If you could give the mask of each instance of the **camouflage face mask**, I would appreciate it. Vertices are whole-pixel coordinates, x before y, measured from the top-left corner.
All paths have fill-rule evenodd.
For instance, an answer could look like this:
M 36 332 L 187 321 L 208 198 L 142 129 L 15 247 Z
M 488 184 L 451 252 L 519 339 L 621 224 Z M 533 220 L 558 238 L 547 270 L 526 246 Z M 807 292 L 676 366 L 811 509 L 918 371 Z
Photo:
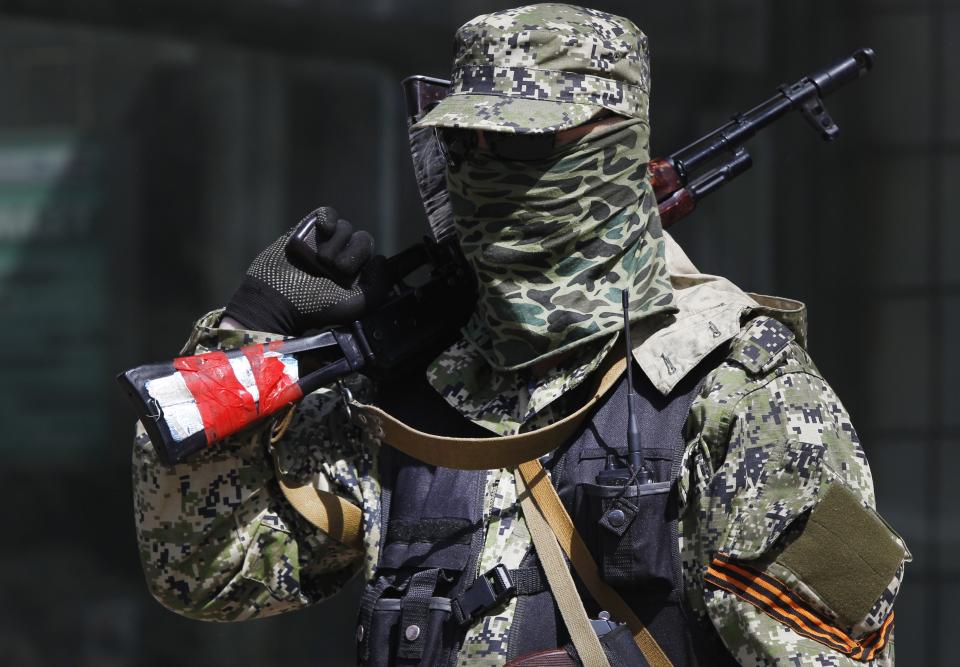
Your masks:
M 665 262 L 662 232 L 652 192 L 642 167 L 648 160 L 648 125 L 640 120 L 631 120 L 602 128 L 577 141 L 557 148 L 548 159 L 532 162 L 502 161 L 474 149 L 462 163 L 448 169 L 447 182 L 452 204 L 454 223 L 463 253 L 477 275 L 479 294 L 477 308 L 462 332 L 496 370 L 515 370 L 622 329 L 621 289 L 628 289 L 631 297 L 631 322 L 654 313 L 676 312 Z

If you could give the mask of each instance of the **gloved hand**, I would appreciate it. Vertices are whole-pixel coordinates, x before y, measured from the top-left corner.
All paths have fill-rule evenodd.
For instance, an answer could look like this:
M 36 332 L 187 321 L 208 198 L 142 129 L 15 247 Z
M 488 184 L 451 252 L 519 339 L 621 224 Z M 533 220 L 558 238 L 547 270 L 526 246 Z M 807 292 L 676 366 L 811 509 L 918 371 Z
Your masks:
M 250 329 L 297 336 L 308 330 L 352 322 L 378 303 L 389 289 L 382 256 L 373 256 L 373 238 L 365 231 L 355 231 L 349 222 L 338 219 L 337 211 L 330 207 L 320 207 L 307 217 L 316 216 L 315 233 L 305 240 L 317 254 L 309 273 L 293 265 L 284 251 L 294 227 L 261 252 L 249 267 L 241 284 L 228 304 L 224 314 Z

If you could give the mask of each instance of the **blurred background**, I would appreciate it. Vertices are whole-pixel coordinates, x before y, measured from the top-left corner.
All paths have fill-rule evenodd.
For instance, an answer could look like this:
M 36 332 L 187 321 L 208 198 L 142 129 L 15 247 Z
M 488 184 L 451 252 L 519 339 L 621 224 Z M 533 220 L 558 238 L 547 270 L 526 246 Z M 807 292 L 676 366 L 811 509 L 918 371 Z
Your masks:
M 355 0 L 349 3 L 299 0 L 2 1 L 0 11 L 0 310 L 7 342 L 0 350 L 0 502 L 12 512 L 0 559 L 0 665 L 226 665 L 284 661 L 287 665 L 352 664 L 356 586 L 323 606 L 288 616 L 233 625 L 204 624 L 179 618 L 152 601 L 142 581 L 134 537 L 129 466 L 132 414 L 112 377 L 129 366 L 174 356 L 197 316 L 225 302 L 256 252 L 316 205 L 329 204 L 372 234 L 387 255 L 417 240 L 427 231 L 407 151 L 399 81 L 412 73 L 448 77 L 453 30 L 475 15 L 515 4 L 474 0 Z M 751 142 L 755 167 L 678 227 L 675 234 L 702 270 L 726 275 L 746 289 L 798 298 L 809 304 L 812 354 L 851 412 L 873 467 L 880 512 L 906 537 L 914 555 L 897 608 L 897 653 L 903 666 L 951 663 L 955 601 L 960 595 L 960 536 L 956 476 L 960 468 L 960 396 L 950 381 L 960 366 L 960 264 L 954 258 L 960 246 L 960 86 L 960 3 L 952 0 L 676 0 L 668 3 L 594 2 L 592 6 L 630 17 L 648 33 L 653 57 L 653 154 L 666 154 L 807 73 L 867 45 L 879 52 L 875 72 L 826 102 L 844 134 L 834 145 L 823 144 L 797 115 Z

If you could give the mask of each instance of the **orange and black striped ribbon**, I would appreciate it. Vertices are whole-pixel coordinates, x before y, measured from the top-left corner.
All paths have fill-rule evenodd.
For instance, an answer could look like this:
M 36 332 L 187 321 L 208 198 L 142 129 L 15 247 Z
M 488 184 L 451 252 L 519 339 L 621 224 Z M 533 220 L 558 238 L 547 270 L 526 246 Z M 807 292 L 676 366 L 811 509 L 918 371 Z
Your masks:
M 775 620 L 782 623 L 798 633 L 823 644 L 858 661 L 866 662 L 873 659 L 886 644 L 892 630 L 894 613 L 890 613 L 878 630 L 858 640 L 853 638 L 833 624 L 818 611 L 779 580 L 744 564 L 735 562 L 724 554 L 718 554 L 713 560 L 705 576 L 705 582 L 731 593 L 755 606 Z

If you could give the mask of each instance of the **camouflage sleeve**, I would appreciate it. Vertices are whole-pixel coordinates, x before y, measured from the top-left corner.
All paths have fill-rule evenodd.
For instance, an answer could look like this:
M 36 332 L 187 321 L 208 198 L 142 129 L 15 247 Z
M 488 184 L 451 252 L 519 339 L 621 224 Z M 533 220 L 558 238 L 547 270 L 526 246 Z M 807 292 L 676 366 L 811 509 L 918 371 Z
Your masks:
M 164 606 L 187 617 L 215 621 L 232 621 L 277 614 L 315 603 L 335 593 L 362 567 L 361 555 L 332 539 L 302 519 L 284 499 L 276 482 L 272 458 L 267 449 L 270 422 L 228 438 L 182 464 L 167 468 L 158 461 L 153 447 L 139 423 L 133 453 L 133 481 L 136 528 L 144 572 L 152 594 Z M 377 498 L 371 449 L 348 424 L 335 391 L 322 390 L 305 398 L 299 405 L 289 427 L 277 445 L 285 473 L 312 479 L 319 487 L 338 492 L 368 510 L 369 520 L 374 519 L 370 499 Z M 198 322 L 183 354 L 266 341 L 264 334 L 216 329 L 219 313 L 213 313 Z
M 720 417 L 704 431 L 699 465 L 699 578 L 702 606 L 730 651 L 742 665 L 893 665 L 892 606 L 909 553 L 902 541 L 876 514 L 871 473 L 857 435 L 842 404 L 800 346 L 787 340 L 744 364 L 727 361 L 710 381 Z M 740 388 L 731 395 L 727 390 L 731 385 Z

